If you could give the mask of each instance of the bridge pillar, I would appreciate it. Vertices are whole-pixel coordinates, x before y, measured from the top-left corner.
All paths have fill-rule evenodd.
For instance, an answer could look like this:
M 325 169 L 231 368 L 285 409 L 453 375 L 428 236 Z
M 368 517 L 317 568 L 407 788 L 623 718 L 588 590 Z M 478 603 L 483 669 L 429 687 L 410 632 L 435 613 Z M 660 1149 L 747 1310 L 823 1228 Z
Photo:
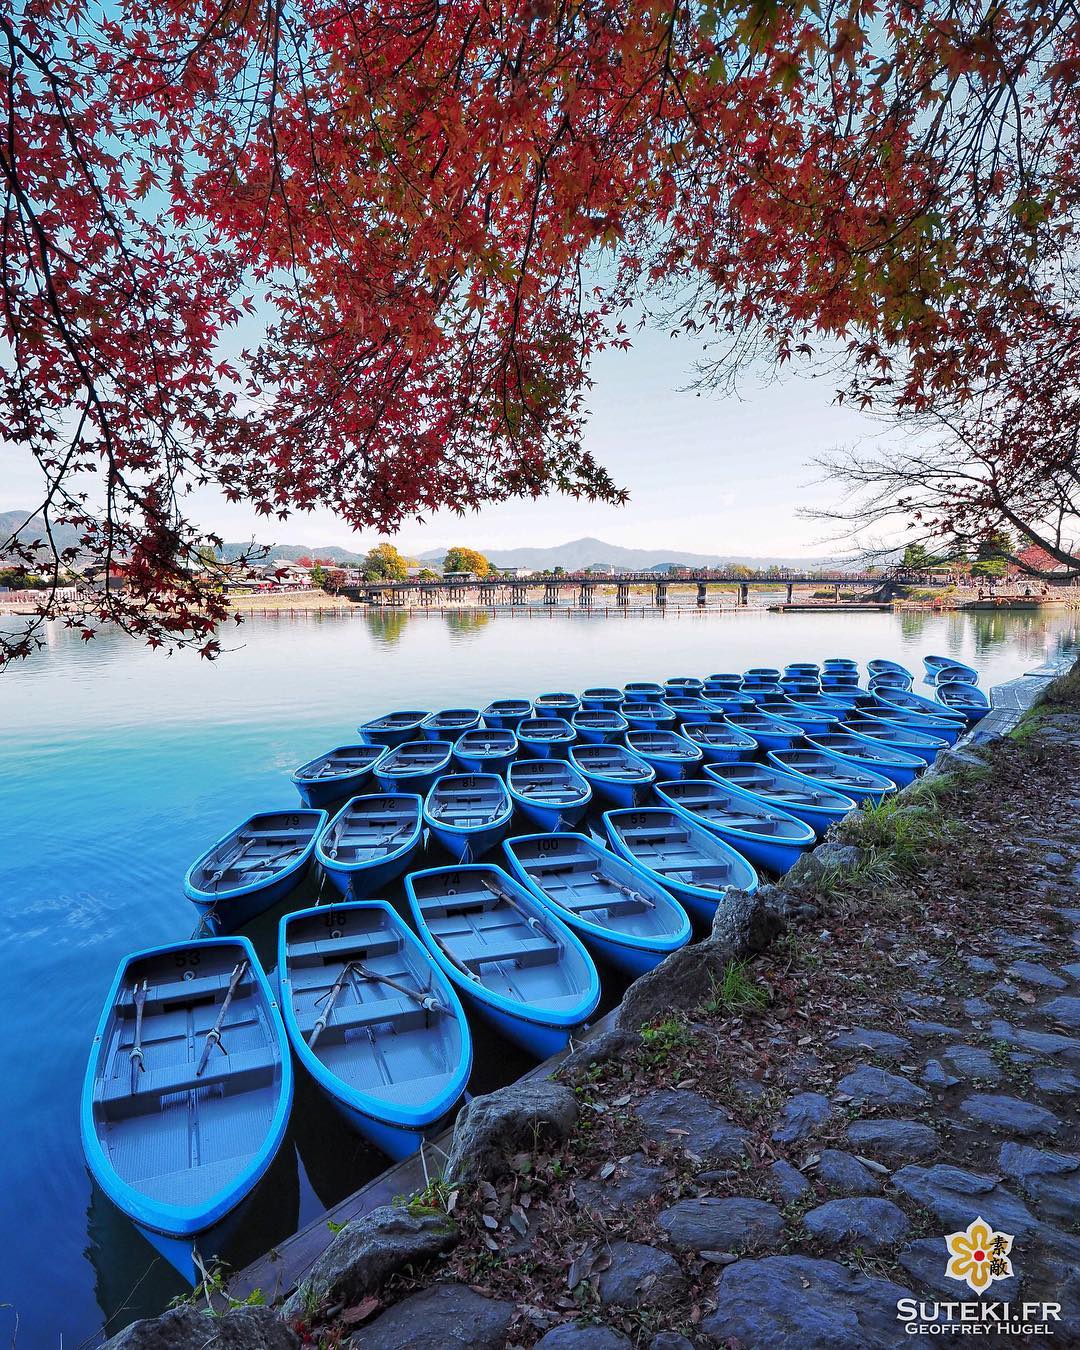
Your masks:
M 622 582 L 618 582 L 616 590 L 616 604 L 620 606 L 627 606 L 629 603 L 629 584 Z
M 667 600 L 667 583 L 656 583 L 655 590 L 655 595 L 654 599 L 657 606 L 666 606 Z
M 790 604 L 793 602 L 793 595 L 794 587 L 793 583 L 789 582 L 787 584 L 787 603 Z
M 510 589 L 510 601 L 511 605 L 522 605 L 527 603 L 527 592 L 525 587 L 519 586 L 512 586 Z
M 837 582 L 834 586 L 834 602 L 839 602 L 840 596 L 840 586 Z
M 584 607 L 591 607 L 593 601 L 594 585 L 590 583 L 582 583 L 579 589 L 578 602 L 579 606 Z
M 558 605 L 558 587 L 550 583 L 545 584 L 544 604 L 549 605 Z
M 739 604 L 742 606 L 747 606 L 749 602 L 749 585 L 745 582 L 741 582 L 739 588 Z
M 705 583 L 698 582 L 697 587 L 697 606 L 704 607 L 707 603 L 707 587 Z

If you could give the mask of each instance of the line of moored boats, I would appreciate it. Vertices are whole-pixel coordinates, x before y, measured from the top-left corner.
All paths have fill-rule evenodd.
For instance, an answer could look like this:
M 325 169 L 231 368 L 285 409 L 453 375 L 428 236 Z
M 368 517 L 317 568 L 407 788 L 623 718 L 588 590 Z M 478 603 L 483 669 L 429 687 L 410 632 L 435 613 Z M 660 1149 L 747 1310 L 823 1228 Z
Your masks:
M 862 803 L 877 804 L 908 783 L 989 708 L 975 670 L 948 657 L 927 656 L 923 665 L 934 699 L 914 693 L 912 672 L 890 660 L 870 661 L 864 686 L 856 662 L 845 659 L 605 687 L 491 702 L 485 709 L 397 710 L 363 723 L 354 743 L 332 748 L 292 774 L 302 806 L 252 815 L 194 861 L 183 883 L 201 918 L 196 938 L 136 952 L 120 962 L 97 1027 L 83 1091 L 81 1121 L 85 1154 L 96 1181 L 184 1275 L 194 1278 L 192 1247 L 218 1241 L 269 1166 L 284 1137 L 293 1095 L 293 1054 L 346 1119 L 390 1157 L 405 1157 L 451 1118 L 466 1092 L 473 1061 L 469 1017 L 478 1016 L 539 1058 L 562 1049 L 595 1013 L 601 991 L 596 960 L 636 977 L 708 927 L 727 890 L 757 888 L 759 870 L 780 876 L 835 822 Z M 239 927 L 287 897 L 313 865 L 333 898 L 280 919 L 275 990 Z M 412 870 L 426 838 L 450 859 L 447 865 Z M 405 910 L 375 897 L 403 878 Z M 602 811 L 603 843 L 584 824 L 593 808 Z

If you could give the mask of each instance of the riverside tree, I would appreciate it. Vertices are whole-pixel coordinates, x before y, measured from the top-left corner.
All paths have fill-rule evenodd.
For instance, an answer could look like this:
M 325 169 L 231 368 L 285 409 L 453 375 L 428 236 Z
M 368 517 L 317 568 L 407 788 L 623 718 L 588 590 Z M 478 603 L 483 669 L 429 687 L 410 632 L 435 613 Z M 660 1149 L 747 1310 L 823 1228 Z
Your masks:
M 471 573 L 479 579 L 487 576 L 491 571 L 491 565 L 484 555 L 472 548 L 455 547 L 449 549 L 443 560 L 443 572 L 464 572 Z
M 225 601 L 196 562 L 206 538 L 190 518 L 188 491 L 207 486 L 272 518 L 327 507 L 353 527 L 394 531 L 404 519 L 554 490 L 619 502 L 625 495 L 581 445 L 590 361 L 604 345 L 628 346 L 627 317 L 642 308 L 707 343 L 703 382 L 729 382 L 749 362 L 834 361 L 842 396 L 904 416 L 944 419 L 931 484 L 899 493 L 899 508 L 945 536 L 979 538 L 1003 523 L 1069 563 L 1077 499 L 1076 390 L 1080 385 L 1075 243 L 1079 20 L 1072 7 L 1035 0 L 723 0 L 618 0 L 602 5 L 551 0 L 374 0 L 360 8 L 333 0 L 116 1 L 35 0 L 0 16 L 4 56 L 3 365 L 0 434 L 35 457 L 46 484 L 35 517 L 0 553 L 53 574 L 76 559 L 124 565 L 127 588 L 90 595 L 77 619 L 86 637 L 107 617 L 154 644 L 191 644 L 213 657 Z M 8 656 L 30 651 L 33 633 L 0 639 Z M 889 483 L 911 482 L 912 461 L 900 461 Z M 75 527 L 78 544 L 60 547 L 60 527 Z

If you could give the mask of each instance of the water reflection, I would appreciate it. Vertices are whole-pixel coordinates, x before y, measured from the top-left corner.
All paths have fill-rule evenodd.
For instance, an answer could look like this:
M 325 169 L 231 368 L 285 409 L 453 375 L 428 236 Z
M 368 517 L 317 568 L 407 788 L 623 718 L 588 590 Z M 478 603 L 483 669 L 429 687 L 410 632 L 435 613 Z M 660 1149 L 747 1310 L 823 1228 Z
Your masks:
M 192 858 L 251 812 L 294 801 L 288 772 L 326 747 L 349 742 L 360 722 L 392 707 L 482 706 L 493 697 L 766 665 L 838 655 L 893 658 L 918 671 L 925 651 L 946 653 L 978 666 L 988 688 L 1077 643 L 1080 616 L 1071 611 L 869 614 L 771 614 L 748 609 L 647 611 L 645 617 L 575 611 L 509 615 L 472 611 L 423 614 L 389 610 L 253 616 L 233 635 L 237 649 L 213 664 L 185 652 L 165 659 L 112 632 L 87 645 L 62 627 L 50 629 L 51 647 L 0 677 L 7 735 L 0 739 L 0 895 L 0 940 L 10 961 L 0 992 L 5 1078 L 0 1127 L 0 1299 L 19 1302 L 21 1345 L 77 1344 L 118 1308 L 155 1312 L 177 1290 L 171 1270 L 87 1181 L 78 1136 L 78 1090 L 101 1000 L 120 957 L 135 947 L 186 938 L 196 923 L 180 881 Z M 258 1252 L 359 1185 L 382 1165 L 306 1080 L 298 1084 L 292 1127 L 253 1238 Z M 488 1090 L 529 1066 L 524 1056 L 478 1027 L 473 1092 Z M 259 957 L 271 973 L 276 965 L 276 927 L 284 905 L 250 926 Z M 319 888 L 312 879 L 287 904 L 313 904 Z M 617 987 L 605 977 L 605 1000 L 617 996 Z

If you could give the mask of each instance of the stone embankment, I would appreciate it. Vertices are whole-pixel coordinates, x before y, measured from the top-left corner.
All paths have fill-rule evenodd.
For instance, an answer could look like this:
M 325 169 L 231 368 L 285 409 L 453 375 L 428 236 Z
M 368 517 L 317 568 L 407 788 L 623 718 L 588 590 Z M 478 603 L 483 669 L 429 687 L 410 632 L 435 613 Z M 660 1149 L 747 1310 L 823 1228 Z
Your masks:
M 960 1316 L 983 1319 L 1005 1303 L 1033 1329 L 1010 1339 L 1080 1346 L 1080 673 L 1064 679 L 1014 736 L 956 756 L 888 808 L 855 816 L 779 885 L 730 898 L 707 940 L 678 953 L 629 989 L 612 1028 L 575 1051 L 548 1080 L 530 1080 L 474 1101 L 459 1119 L 444 1176 L 418 1195 L 346 1225 L 278 1310 L 245 1307 L 213 1320 L 189 1307 L 131 1327 L 108 1344 L 113 1347 L 323 1345 L 379 1350 L 507 1346 L 565 1350 L 710 1346 L 763 1350 L 855 1350 L 911 1344 L 898 1310 L 913 1298 L 917 1316 L 945 1335 Z M 996 1279 L 979 1294 L 949 1272 L 946 1239 L 980 1219 L 997 1235 Z

